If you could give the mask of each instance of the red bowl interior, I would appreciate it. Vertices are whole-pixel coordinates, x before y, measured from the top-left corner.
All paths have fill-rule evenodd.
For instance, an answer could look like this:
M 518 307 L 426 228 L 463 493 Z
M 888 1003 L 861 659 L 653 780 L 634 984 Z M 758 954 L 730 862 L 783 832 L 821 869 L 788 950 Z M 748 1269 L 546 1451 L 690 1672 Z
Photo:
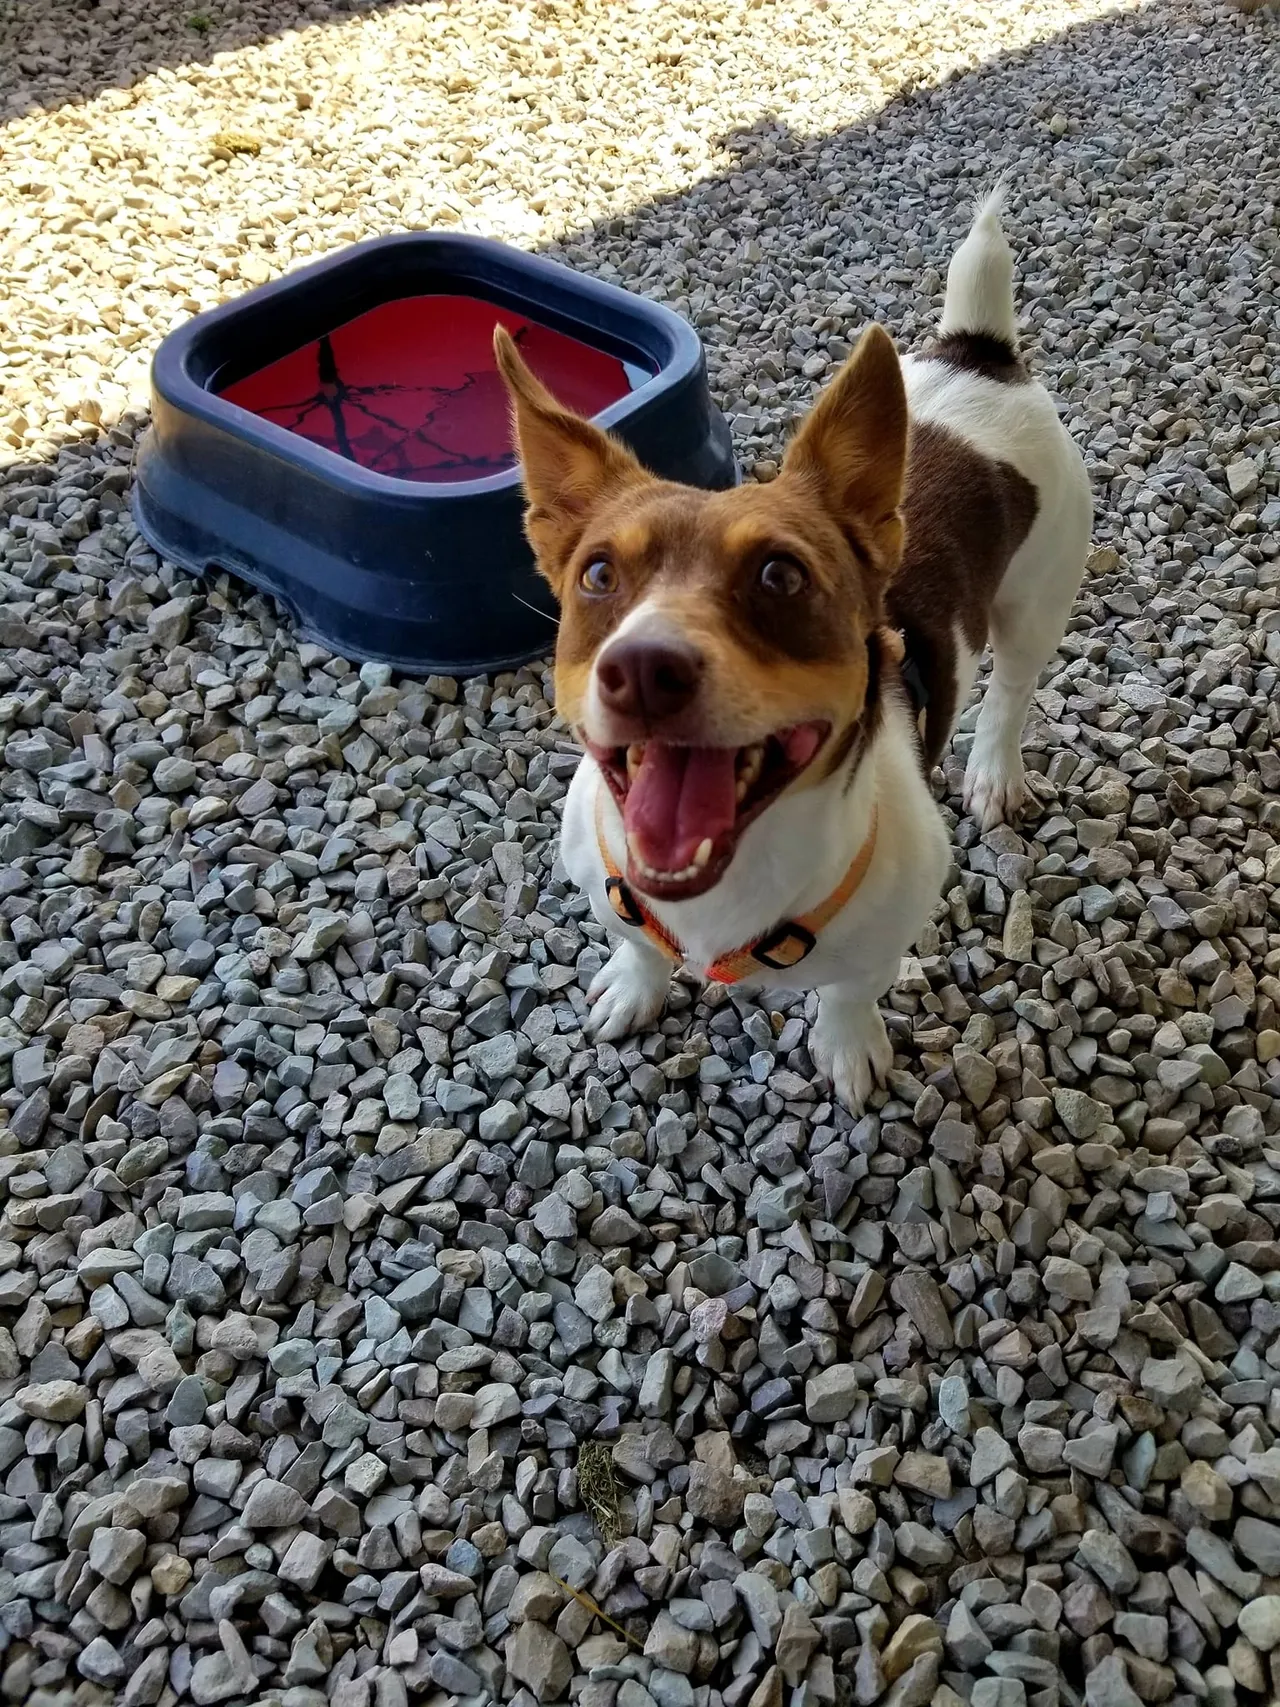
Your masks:
M 422 295 L 395 300 L 374 308 L 227 386 L 220 393 L 229 401 L 374 471 L 426 483 L 466 480 L 505 471 L 514 464 L 507 397 L 492 358 L 492 331 L 499 322 L 511 332 L 532 370 L 562 403 L 588 416 L 600 412 L 649 377 L 587 343 L 482 300 L 460 295 Z

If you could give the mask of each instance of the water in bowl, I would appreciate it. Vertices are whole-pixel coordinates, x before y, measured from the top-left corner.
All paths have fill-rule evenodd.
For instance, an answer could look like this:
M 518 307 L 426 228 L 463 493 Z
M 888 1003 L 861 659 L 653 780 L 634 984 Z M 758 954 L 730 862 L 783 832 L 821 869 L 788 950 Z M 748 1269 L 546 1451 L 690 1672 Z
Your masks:
M 592 416 L 647 381 L 652 375 L 570 335 L 470 296 L 433 294 L 401 298 L 375 307 L 220 390 L 226 400 L 371 470 L 397 478 L 436 483 L 471 480 L 506 471 L 514 465 L 507 396 L 491 355 L 493 330 L 499 322 L 510 331 L 531 369 L 563 404 Z

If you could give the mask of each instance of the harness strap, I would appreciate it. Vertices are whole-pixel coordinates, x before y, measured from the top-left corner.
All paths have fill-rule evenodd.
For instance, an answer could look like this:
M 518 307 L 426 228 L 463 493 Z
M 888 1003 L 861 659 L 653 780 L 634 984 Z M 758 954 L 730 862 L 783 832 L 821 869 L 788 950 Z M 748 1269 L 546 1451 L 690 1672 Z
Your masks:
M 738 949 L 722 956 L 705 969 L 707 980 L 732 985 L 761 970 L 786 971 L 802 962 L 816 947 L 819 934 L 846 905 L 865 878 L 877 846 L 878 808 L 874 809 L 868 834 L 837 888 L 816 907 L 794 919 L 787 920 Z M 606 891 L 611 907 L 621 922 L 642 930 L 648 939 L 677 966 L 685 962 L 684 948 L 630 888 L 609 851 L 604 833 L 604 791 L 597 790 L 595 819 L 598 845 L 606 873 Z

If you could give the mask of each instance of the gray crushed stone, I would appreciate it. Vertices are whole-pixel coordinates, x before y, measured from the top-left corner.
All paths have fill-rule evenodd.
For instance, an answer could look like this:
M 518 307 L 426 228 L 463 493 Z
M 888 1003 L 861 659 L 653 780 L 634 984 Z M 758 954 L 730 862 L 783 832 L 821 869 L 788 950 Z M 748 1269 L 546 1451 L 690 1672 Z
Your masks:
M 382 9 L 47 0 L 0 18 L 0 949 L 0 1698 L 30 1707 L 401 1707 L 411 1701 L 638 1707 L 1249 1707 L 1280 1695 L 1280 360 L 1276 328 L 1280 20 L 1190 0 L 1111 12 L 1098 0 L 933 4 L 413 4 Z M 831 1102 L 806 1053 L 807 1004 L 769 1010 L 682 982 L 658 1027 L 615 1048 L 584 1035 L 585 995 L 606 943 L 555 862 L 556 815 L 575 762 L 542 665 L 487 681 L 405 680 L 298 643 L 273 605 L 224 579 L 196 582 L 146 549 L 127 503 L 149 351 L 185 315 L 363 234 L 442 223 L 505 235 L 673 304 L 696 324 L 747 471 L 770 478 L 788 426 L 872 314 L 908 344 L 929 332 L 970 191 L 1004 167 L 1027 342 L 1087 456 L 1099 509 L 1091 571 L 1026 736 L 1036 804 L 1024 823 L 982 836 L 957 811 L 971 712 L 939 777 L 957 849 L 946 892 L 886 1004 L 896 1057 L 888 1089 L 857 1122 Z

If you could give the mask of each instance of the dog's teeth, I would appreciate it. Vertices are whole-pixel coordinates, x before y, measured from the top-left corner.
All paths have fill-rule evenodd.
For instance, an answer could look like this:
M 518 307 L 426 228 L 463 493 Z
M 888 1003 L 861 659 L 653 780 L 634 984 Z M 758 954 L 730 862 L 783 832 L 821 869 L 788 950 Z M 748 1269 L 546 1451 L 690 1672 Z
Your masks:
M 764 755 L 763 745 L 756 744 L 743 750 L 738 763 L 738 783 L 748 789 L 753 785 L 758 778 L 763 767 Z M 739 794 L 738 799 L 744 798 Z
M 643 743 L 635 743 L 628 746 L 626 753 L 626 765 L 628 777 L 632 781 L 642 766 L 645 748 Z
M 628 841 L 628 851 L 631 863 L 636 874 L 650 880 L 668 883 L 692 880 L 709 864 L 713 849 L 713 841 L 705 837 L 695 852 L 693 862 L 681 869 L 663 870 L 654 868 L 641 859 Z

